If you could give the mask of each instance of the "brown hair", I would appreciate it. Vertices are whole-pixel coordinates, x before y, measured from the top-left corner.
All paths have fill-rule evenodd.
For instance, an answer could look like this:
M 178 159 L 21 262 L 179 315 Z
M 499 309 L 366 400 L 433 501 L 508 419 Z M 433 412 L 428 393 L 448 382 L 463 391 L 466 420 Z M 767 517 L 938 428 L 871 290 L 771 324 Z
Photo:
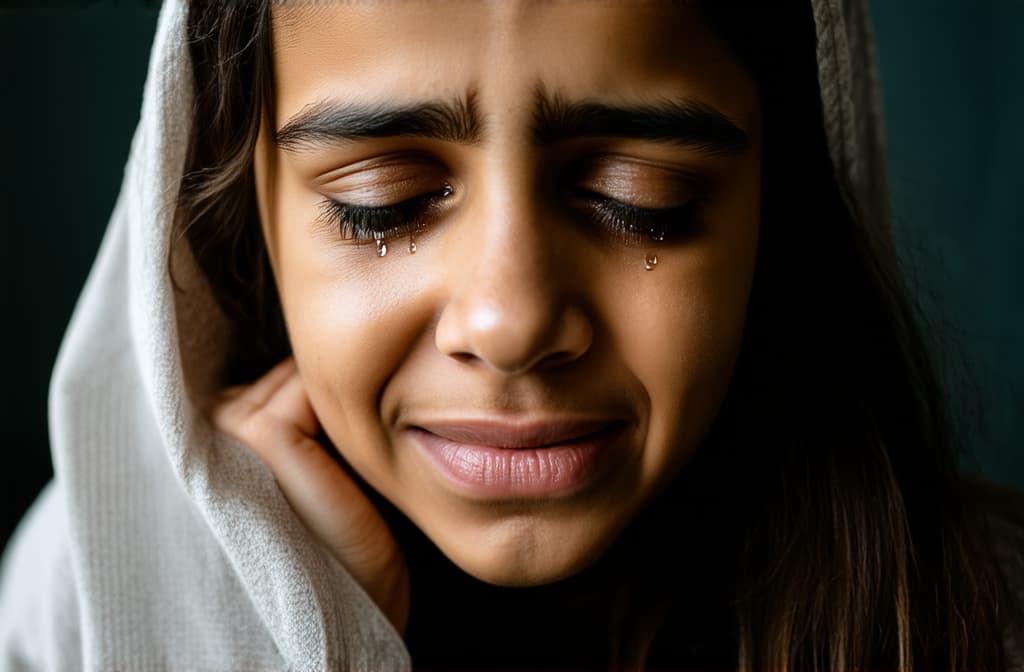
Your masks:
M 988 521 L 998 515 L 1024 531 L 1021 496 L 962 477 L 958 464 L 962 445 L 922 327 L 927 321 L 909 296 L 888 229 L 847 208 L 833 175 L 822 127 L 810 2 L 793 0 L 779 3 L 703 3 L 706 18 L 752 72 L 762 91 L 765 137 L 762 239 L 743 350 L 727 399 L 707 440 L 659 507 L 655 525 L 663 532 L 702 512 L 701 528 L 729 554 L 726 602 L 734 615 L 736 660 L 741 670 L 800 669 L 999 670 L 1005 665 L 1000 632 L 1020 614 L 995 557 Z M 252 379 L 289 352 L 287 336 L 264 245 L 255 200 L 252 159 L 264 103 L 274 101 L 270 1 L 192 0 L 188 21 L 196 90 L 194 119 L 174 235 L 184 236 L 234 328 L 234 348 L 223 375 L 225 384 Z M 613 659 L 628 667 L 644 659 L 656 638 L 671 636 L 673 606 L 682 603 L 681 593 L 664 588 L 676 574 L 671 561 L 646 562 L 625 585 Z

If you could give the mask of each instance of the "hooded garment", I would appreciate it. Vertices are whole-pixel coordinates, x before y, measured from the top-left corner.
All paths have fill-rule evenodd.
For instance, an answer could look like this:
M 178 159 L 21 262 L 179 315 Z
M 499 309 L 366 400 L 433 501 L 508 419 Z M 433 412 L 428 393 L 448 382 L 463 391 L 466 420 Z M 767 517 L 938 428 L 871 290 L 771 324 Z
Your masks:
M 410 670 L 410 657 L 400 635 L 343 567 L 319 547 L 289 507 L 271 473 L 254 452 L 214 431 L 199 411 L 215 386 L 214 373 L 226 350 L 228 327 L 184 241 L 170 251 L 172 218 L 188 145 L 193 81 L 186 35 L 187 1 L 167 0 L 162 8 L 151 54 L 140 121 L 133 139 L 122 188 L 101 247 L 62 343 L 51 384 L 49 406 L 54 476 L 22 521 L 5 554 L 0 593 L 0 670 L 362 670 L 373 672 Z M 837 181 L 848 203 L 875 223 L 888 223 L 884 152 L 877 82 L 866 8 L 859 0 L 812 0 L 825 131 Z M 175 292 L 165 266 L 170 253 L 175 278 L 185 292 Z

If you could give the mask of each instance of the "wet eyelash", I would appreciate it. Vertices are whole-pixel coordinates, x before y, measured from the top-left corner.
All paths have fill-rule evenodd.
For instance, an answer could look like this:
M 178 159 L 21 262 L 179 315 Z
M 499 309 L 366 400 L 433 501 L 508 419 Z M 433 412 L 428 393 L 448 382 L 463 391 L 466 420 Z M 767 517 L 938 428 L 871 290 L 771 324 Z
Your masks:
M 691 230 L 695 222 L 698 200 L 694 199 L 682 205 L 665 208 L 645 208 L 633 205 L 589 191 L 580 191 L 579 195 L 593 212 L 599 224 L 618 236 L 626 245 L 640 245 L 646 242 L 661 242 L 669 238 L 674 238 Z
M 342 239 L 368 242 L 407 234 L 422 228 L 429 213 L 438 206 L 439 202 L 451 194 L 451 188 L 446 186 L 441 191 L 423 195 L 385 206 L 364 206 L 346 203 L 327 198 L 320 203 L 321 221 L 340 233 Z M 695 219 L 697 200 L 692 200 L 682 205 L 668 208 L 645 208 L 633 205 L 582 189 L 577 195 L 587 202 L 599 225 L 619 236 L 626 245 L 640 245 L 647 241 L 659 242 L 691 229 Z
M 422 195 L 393 204 L 382 206 L 365 206 L 340 202 L 326 197 L 320 204 L 320 220 L 339 232 L 343 240 L 372 241 L 405 234 L 422 228 L 425 219 L 429 212 L 437 206 L 440 201 L 451 194 L 451 188 L 446 186 L 441 191 Z

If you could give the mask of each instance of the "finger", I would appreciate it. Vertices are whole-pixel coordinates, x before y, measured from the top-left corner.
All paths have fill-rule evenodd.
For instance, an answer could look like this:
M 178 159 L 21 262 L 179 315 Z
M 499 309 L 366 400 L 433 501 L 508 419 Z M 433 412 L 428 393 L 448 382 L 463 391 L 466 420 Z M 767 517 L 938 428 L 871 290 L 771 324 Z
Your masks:
M 290 357 L 279 363 L 258 380 L 253 383 L 234 386 L 224 389 L 213 402 L 209 415 L 216 426 L 236 438 L 241 438 L 239 434 L 243 425 L 264 407 L 277 391 L 296 370 L 294 359 Z
M 280 362 L 255 381 L 227 387 L 221 390 L 217 396 L 217 404 L 223 404 L 230 402 L 237 402 L 253 409 L 260 409 L 287 379 L 296 367 L 293 357 L 289 357 Z
M 407 566 L 401 550 L 383 517 L 355 482 L 331 457 L 320 443 L 307 437 L 301 437 L 301 441 L 275 453 L 275 478 L 289 504 L 303 523 L 318 540 L 384 610 L 401 633 L 404 629 L 408 614 L 409 595 Z
M 297 369 L 295 358 L 290 356 L 277 364 L 255 382 L 243 387 L 239 398 L 244 398 L 246 402 L 256 408 L 260 408 L 264 406 Z
M 264 433 L 265 445 L 259 452 L 272 471 L 286 499 L 314 535 L 331 550 L 361 582 L 377 576 L 382 568 L 393 562 L 396 549 L 389 534 L 384 519 L 354 481 L 339 466 L 320 443 L 297 430 L 279 424 Z
M 280 386 L 266 403 L 263 410 L 295 424 L 301 432 L 310 437 L 315 437 L 319 431 L 319 423 L 306 391 L 304 383 L 298 370 L 293 368 L 292 374 Z

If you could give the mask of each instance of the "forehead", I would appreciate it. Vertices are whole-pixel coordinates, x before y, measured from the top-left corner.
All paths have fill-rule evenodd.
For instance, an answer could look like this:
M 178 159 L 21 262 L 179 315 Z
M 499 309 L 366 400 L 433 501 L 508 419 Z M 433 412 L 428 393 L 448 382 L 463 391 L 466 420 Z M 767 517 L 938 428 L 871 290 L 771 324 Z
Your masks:
M 753 84 L 714 34 L 700 21 L 695 2 L 636 2 L 559 0 L 539 2 L 457 0 L 438 2 L 414 0 L 399 2 L 358 0 L 351 2 L 305 3 L 275 3 L 272 10 L 278 119 L 288 118 L 313 100 L 339 97 L 369 101 L 409 102 L 477 92 L 483 108 L 510 108 L 526 105 L 525 94 L 543 88 L 579 98 L 649 99 L 653 97 L 697 99 L 723 110 L 742 121 L 755 96 Z

